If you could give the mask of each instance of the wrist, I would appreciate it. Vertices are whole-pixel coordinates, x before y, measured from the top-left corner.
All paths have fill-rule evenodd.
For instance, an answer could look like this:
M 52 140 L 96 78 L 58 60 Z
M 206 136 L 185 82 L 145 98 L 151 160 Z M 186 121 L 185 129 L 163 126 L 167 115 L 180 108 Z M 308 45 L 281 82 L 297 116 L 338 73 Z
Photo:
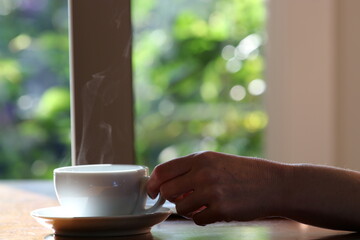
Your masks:
M 272 203 L 270 210 L 269 216 L 273 216 L 286 217 L 288 212 L 291 207 L 291 198 L 293 190 L 294 192 L 293 186 L 295 178 L 295 169 L 293 165 L 287 164 L 277 163 L 276 170 L 275 169 L 276 177 L 276 181 L 274 181 L 273 190 L 274 188 Z
M 306 207 L 308 207 L 308 201 L 306 197 L 308 193 L 304 186 L 311 187 L 312 181 L 308 182 L 309 180 L 309 169 L 310 171 L 309 165 L 303 164 L 284 164 L 283 179 L 281 186 L 281 208 L 279 208 L 279 216 L 288 218 L 293 219 L 294 215 L 298 215 L 295 213 L 301 211 L 299 212 L 307 211 Z

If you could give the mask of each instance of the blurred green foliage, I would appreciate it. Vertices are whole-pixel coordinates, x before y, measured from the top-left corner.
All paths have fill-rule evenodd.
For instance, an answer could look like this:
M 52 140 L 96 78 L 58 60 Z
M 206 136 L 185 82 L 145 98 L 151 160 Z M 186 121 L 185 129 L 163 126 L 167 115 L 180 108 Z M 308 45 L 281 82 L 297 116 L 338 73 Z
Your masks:
M 153 167 L 160 162 L 196 151 L 211 150 L 243 155 L 263 156 L 263 140 L 264 130 L 267 124 L 267 117 L 263 110 L 261 94 L 264 92 L 262 43 L 264 36 L 265 7 L 263 0 L 244 0 L 170 1 L 161 0 L 157 1 L 133 0 L 134 52 L 133 58 L 136 100 L 136 145 L 138 162 Z
M 207 0 L 201 1 L 179 0 L 132 0 L 132 17 L 134 33 L 133 63 L 134 69 L 134 86 L 136 101 L 136 145 L 137 163 L 153 167 L 159 162 L 196 151 L 205 150 L 212 150 L 244 155 L 263 156 L 263 136 L 267 121 L 267 117 L 262 108 L 262 93 L 264 89 L 262 46 L 264 28 L 265 10 L 263 0 Z M 52 178 L 52 168 L 70 164 L 70 110 L 67 0 L 0 0 L 0 178 Z
M 52 178 L 52 168 L 62 165 L 70 164 L 70 114 L 68 34 L 67 0 L 35 0 L 31 1 L 19 0 L 0 0 L 0 120 L 0 178 Z

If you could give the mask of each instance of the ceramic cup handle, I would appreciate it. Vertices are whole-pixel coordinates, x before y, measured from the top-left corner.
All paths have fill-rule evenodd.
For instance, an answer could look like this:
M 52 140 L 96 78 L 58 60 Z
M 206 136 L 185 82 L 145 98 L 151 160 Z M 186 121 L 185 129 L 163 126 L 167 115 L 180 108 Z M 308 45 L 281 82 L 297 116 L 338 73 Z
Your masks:
M 142 211 L 142 212 L 147 213 L 152 213 L 156 211 L 161 208 L 164 203 L 165 203 L 165 199 L 159 194 L 159 196 L 155 204 L 148 208 Z M 150 177 L 148 176 L 147 175 L 144 179 L 143 184 L 144 182 L 144 187 L 146 187 L 147 181 L 148 181 Z M 143 197 L 147 198 L 148 197 L 146 191 L 144 191 L 145 196 Z
M 145 209 L 145 213 L 152 213 L 156 211 L 161 208 L 164 203 L 165 203 L 165 199 L 160 195 L 159 195 L 158 199 L 154 205 L 149 208 Z

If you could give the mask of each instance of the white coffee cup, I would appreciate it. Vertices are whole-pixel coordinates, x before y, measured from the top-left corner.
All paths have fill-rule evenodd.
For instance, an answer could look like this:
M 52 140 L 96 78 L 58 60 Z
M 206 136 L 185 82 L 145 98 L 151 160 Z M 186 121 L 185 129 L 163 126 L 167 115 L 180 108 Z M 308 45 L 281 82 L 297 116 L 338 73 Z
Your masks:
M 148 168 L 144 166 L 134 165 L 95 164 L 93 165 L 81 165 L 58 168 L 54 170 L 54 182 L 56 194 L 61 206 L 67 211 L 71 212 L 72 216 L 84 216 L 88 217 L 95 216 L 107 216 L 134 215 L 154 212 L 162 206 L 165 201 L 161 196 L 151 208 L 145 208 L 147 198 L 146 185 L 149 178 Z

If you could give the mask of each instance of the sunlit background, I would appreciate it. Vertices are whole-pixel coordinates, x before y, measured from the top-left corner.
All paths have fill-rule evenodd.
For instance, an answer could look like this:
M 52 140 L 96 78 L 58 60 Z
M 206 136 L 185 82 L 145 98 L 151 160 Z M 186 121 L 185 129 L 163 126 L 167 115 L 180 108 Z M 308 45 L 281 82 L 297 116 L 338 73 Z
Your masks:
M 204 0 L 200 1 L 180 0 L 176 1 L 158 0 L 132 0 L 132 16 L 134 36 L 133 51 L 134 80 L 136 123 L 136 147 L 137 163 L 153 167 L 158 163 L 196 151 L 205 150 L 212 150 L 242 155 L 263 156 L 263 137 L 267 122 L 267 116 L 263 109 L 262 98 L 267 86 L 263 76 L 264 63 L 263 56 L 265 9 L 263 0 Z M 68 19 L 67 0 L 0 0 L 0 178 L 51 178 L 54 167 L 70 164 L 70 117 Z
M 51 178 L 51 170 L 56 166 L 70 163 L 69 112 L 69 81 L 68 46 L 68 18 L 66 1 L 58 0 L 54 1 L 40 0 L 0 0 L 0 114 L 0 178 Z
M 262 95 L 266 89 L 266 84 L 263 78 L 263 61 L 262 50 L 264 29 L 265 7 L 262 0 L 235 0 L 171 1 L 163 0 L 159 1 L 135 0 L 133 4 L 134 44 L 134 72 L 136 100 L 136 140 L 137 154 L 139 162 L 150 166 L 182 155 L 201 150 L 213 150 L 236 154 L 258 156 L 263 156 L 263 131 L 267 123 L 267 118 L 262 106 Z

